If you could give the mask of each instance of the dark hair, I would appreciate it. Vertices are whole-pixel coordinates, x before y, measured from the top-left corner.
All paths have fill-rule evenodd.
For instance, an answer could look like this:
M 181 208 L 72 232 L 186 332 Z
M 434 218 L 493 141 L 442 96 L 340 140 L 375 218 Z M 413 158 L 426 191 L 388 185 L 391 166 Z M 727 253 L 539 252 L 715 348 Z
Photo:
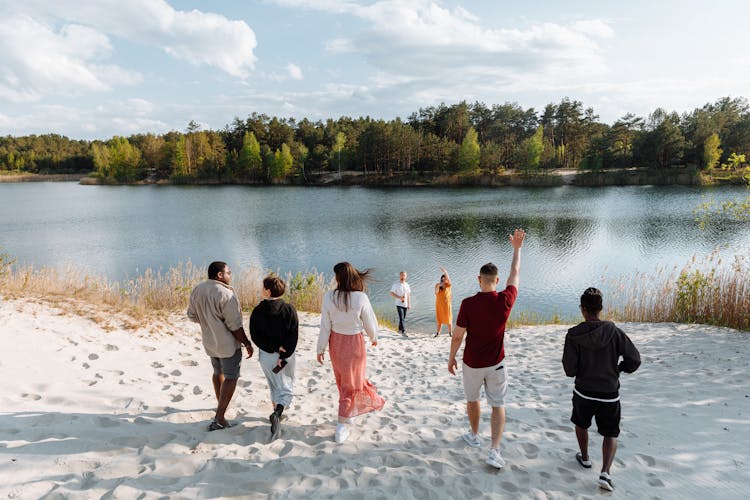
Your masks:
M 482 277 L 482 281 L 486 283 L 491 283 L 496 279 L 498 274 L 498 270 L 497 266 L 490 262 L 484 265 L 480 269 L 480 276 Z
M 334 292 L 334 302 L 337 308 L 341 309 L 342 303 L 344 311 L 348 311 L 349 305 L 349 294 L 353 291 L 364 291 L 366 288 L 366 283 L 371 280 L 371 270 L 367 269 L 363 271 L 358 270 L 348 262 L 341 262 L 335 265 L 333 269 L 337 283 L 337 286 Z
M 271 292 L 271 297 L 275 298 L 280 297 L 284 294 L 285 290 L 285 283 L 278 276 L 271 274 L 263 279 L 263 287 Z
M 595 314 L 602 310 L 602 295 L 601 291 L 594 287 L 590 287 L 585 290 L 580 299 L 580 304 L 583 309 L 590 313 Z
M 226 262 L 218 261 L 214 261 L 209 265 L 208 270 L 208 279 L 217 279 L 219 273 L 224 271 L 227 266 Z

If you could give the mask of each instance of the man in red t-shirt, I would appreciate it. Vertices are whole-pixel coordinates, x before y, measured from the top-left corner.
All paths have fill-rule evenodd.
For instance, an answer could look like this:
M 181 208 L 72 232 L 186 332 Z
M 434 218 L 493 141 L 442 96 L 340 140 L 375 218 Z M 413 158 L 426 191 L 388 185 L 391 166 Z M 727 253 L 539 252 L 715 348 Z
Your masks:
M 516 229 L 509 239 L 514 251 L 510 271 L 505 290 L 498 293 L 496 289 L 499 282 L 497 265 L 489 263 L 481 267 L 479 276 L 480 292 L 462 301 L 452 338 L 448 370 L 453 376 L 457 367 L 456 356 L 466 333 L 466 345 L 464 350 L 462 371 L 464 390 L 467 402 L 467 413 L 471 430 L 462 436 L 468 445 L 477 448 L 481 446 L 478 434 L 480 415 L 480 391 L 483 385 L 488 403 L 492 407 L 491 426 L 491 446 L 486 463 L 499 469 L 505 465 L 499 449 L 505 422 L 505 396 L 507 392 L 507 371 L 504 365 L 504 347 L 503 343 L 506 323 L 517 296 L 520 270 L 520 252 L 526 233 L 521 229 Z

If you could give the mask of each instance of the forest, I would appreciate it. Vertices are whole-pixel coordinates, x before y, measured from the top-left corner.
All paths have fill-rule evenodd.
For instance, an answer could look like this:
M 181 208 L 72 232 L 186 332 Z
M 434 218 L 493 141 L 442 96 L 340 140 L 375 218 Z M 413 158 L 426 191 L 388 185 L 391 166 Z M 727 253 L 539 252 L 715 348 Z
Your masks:
M 252 183 L 307 182 L 324 174 L 347 172 L 384 175 L 407 173 L 436 177 L 444 175 L 495 175 L 511 170 L 530 174 L 558 169 L 593 171 L 630 168 L 659 169 L 684 166 L 700 170 L 722 169 L 740 173 L 750 152 L 750 105 L 745 97 L 725 97 L 683 114 L 658 108 L 644 118 L 628 113 L 611 124 L 602 123 L 593 108 L 566 97 L 556 104 L 547 104 L 541 112 L 512 103 L 488 106 L 480 102 L 433 106 L 419 109 L 406 119 L 385 120 L 368 117 L 317 120 L 272 117 L 254 112 L 244 119 L 237 118 L 220 130 L 203 130 L 194 120 L 182 131 L 115 136 L 108 140 L 77 140 L 54 134 L 0 137 L 0 171 L 37 174 L 91 173 L 103 181 L 122 183 L 145 181 Z

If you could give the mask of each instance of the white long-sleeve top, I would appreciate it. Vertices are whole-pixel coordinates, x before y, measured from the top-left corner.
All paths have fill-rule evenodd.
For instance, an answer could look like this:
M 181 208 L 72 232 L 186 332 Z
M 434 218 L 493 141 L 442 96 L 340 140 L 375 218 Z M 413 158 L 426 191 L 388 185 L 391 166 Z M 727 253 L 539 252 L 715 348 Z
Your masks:
M 331 332 L 347 335 L 359 334 L 364 330 L 372 342 L 377 341 L 378 325 L 376 317 L 368 297 L 364 292 L 355 291 L 349 293 L 349 309 L 345 311 L 336 307 L 333 299 L 335 291 L 330 291 L 325 294 L 321 311 L 321 317 L 320 330 L 317 347 L 317 354 L 324 353 L 328 345 Z

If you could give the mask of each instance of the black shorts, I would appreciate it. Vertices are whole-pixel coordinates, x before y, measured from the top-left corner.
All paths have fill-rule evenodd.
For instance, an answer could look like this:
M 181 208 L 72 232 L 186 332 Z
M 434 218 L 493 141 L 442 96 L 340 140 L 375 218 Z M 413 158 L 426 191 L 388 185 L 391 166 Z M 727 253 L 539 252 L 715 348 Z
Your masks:
M 604 402 L 586 399 L 574 393 L 572 400 L 573 411 L 572 411 L 571 422 L 581 428 L 588 429 L 591 424 L 592 417 L 594 417 L 597 425 L 598 433 L 605 437 L 611 437 L 615 438 L 619 436 L 620 430 L 619 425 L 621 417 L 621 410 L 620 401 L 610 402 Z

